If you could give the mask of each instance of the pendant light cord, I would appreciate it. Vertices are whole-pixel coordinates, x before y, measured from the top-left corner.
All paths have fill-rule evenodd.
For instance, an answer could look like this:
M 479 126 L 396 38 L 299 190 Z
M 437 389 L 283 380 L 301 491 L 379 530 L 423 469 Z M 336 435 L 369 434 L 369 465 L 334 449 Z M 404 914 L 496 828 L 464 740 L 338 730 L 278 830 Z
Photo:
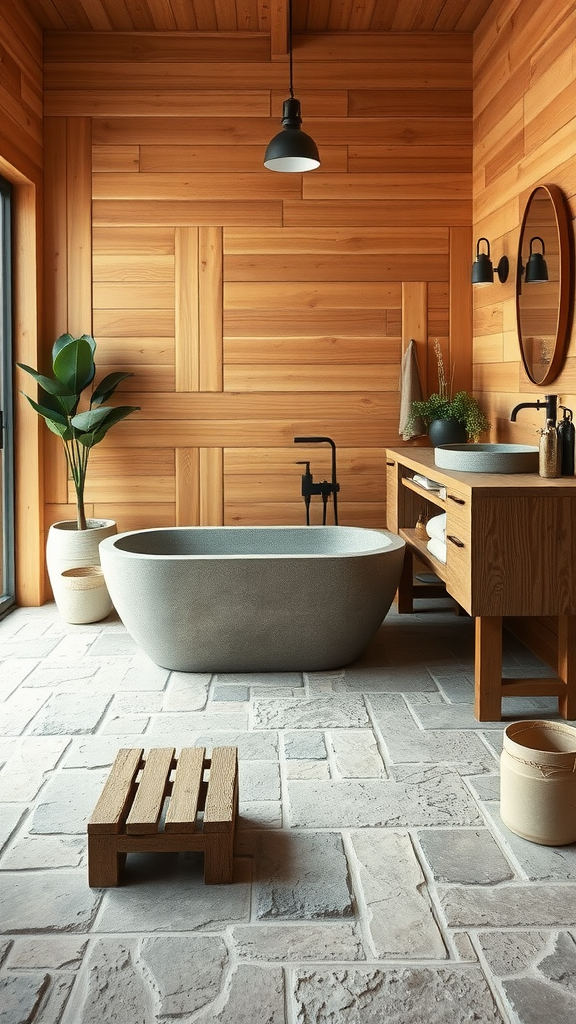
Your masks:
M 293 67 L 292 44 L 292 0 L 288 0 L 288 37 L 289 59 L 289 84 L 290 98 L 294 100 L 293 79 Z

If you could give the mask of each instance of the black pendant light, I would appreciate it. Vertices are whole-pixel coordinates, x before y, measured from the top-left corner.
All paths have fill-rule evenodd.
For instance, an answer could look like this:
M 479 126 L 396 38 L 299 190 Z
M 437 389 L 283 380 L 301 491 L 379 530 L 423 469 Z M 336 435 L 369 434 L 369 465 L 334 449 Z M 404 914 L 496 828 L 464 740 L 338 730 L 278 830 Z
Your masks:
M 289 0 L 289 36 L 288 40 L 289 58 L 289 84 L 290 98 L 283 102 L 282 130 L 269 142 L 265 155 L 264 164 L 267 169 L 283 172 L 300 173 L 315 169 L 321 165 L 317 147 L 313 139 L 301 130 L 300 102 L 294 98 L 293 85 L 292 32 L 292 0 Z

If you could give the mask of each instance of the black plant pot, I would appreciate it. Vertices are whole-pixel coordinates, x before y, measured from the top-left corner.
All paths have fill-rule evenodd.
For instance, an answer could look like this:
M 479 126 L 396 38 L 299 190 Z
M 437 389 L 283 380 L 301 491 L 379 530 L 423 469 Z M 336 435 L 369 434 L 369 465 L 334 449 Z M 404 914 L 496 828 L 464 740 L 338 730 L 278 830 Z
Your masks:
M 467 442 L 467 432 L 464 424 L 454 419 L 439 419 L 431 422 L 428 433 L 431 443 L 433 447 L 446 444 L 462 444 Z

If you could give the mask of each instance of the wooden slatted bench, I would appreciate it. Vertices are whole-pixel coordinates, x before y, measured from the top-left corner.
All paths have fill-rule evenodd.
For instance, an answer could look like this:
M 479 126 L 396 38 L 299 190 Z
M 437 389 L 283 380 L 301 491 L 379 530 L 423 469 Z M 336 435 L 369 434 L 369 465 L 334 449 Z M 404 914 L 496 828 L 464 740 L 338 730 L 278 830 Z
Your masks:
M 176 757 L 174 748 L 154 748 L 145 757 L 143 748 L 124 748 L 119 751 L 87 827 L 88 837 L 88 883 L 91 888 L 117 886 L 128 852 L 204 852 L 204 881 L 208 884 L 232 882 L 234 837 L 238 806 L 238 760 L 236 747 L 215 747 L 209 759 L 204 748 L 182 748 L 180 756 Z

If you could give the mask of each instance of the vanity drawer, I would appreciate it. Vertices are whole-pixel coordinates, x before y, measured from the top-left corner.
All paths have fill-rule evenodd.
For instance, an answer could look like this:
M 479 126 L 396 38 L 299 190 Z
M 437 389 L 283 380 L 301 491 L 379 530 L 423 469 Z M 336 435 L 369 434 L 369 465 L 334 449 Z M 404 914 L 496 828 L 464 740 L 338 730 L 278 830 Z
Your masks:
M 470 543 L 471 533 L 471 504 L 466 500 L 462 499 L 462 503 L 456 503 L 454 500 L 450 501 L 447 493 L 446 506 L 446 537 L 452 536 L 458 541 L 462 542 L 468 547 Z M 459 544 L 453 542 L 451 546 L 459 549 Z M 454 496 L 456 493 L 451 491 L 448 493 Z
M 447 512 L 460 512 L 464 514 L 469 514 L 471 503 L 468 494 L 459 491 L 452 486 L 448 486 L 446 493 L 446 508 Z
M 468 502 L 461 504 L 447 502 L 446 541 L 446 582 L 449 593 L 465 608 L 469 611 L 471 590 L 471 556 L 472 552 L 471 537 L 471 510 Z

